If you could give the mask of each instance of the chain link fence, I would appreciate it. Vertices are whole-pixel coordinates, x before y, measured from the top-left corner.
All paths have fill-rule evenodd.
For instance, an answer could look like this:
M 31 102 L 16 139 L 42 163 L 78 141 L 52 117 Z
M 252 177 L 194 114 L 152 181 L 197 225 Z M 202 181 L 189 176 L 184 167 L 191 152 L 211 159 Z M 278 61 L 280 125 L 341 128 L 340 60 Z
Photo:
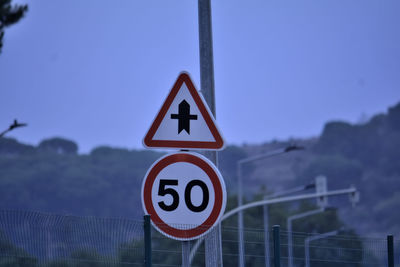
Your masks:
M 0 211 L 0 266 L 18 267 L 33 266 L 59 266 L 66 267 L 72 266 L 76 267 L 81 266 L 95 267 L 112 266 L 143 266 L 143 221 L 120 219 L 87 217 L 65 216 L 35 212 L 13 211 Z
M 334 266 L 352 266 L 357 267 L 366 266 L 387 266 L 387 240 L 380 238 L 364 238 L 354 235 L 349 235 L 345 232 L 339 229 L 324 233 L 314 234 L 295 232 L 292 233 L 284 231 L 281 232 L 281 261 L 283 266 L 295 267 L 302 266 L 309 267 L 311 266 L 316 267 L 323 266 L 327 267 Z M 288 242 L 291 234 L 292 243 Z
M 35 212 L 15 211 L 0 211 L 0 267 L 91 267 L 144 266 L 145 254 L 144 228 L 143 220 L 130 220 L 118 218 L 108 218 L 65 216 Z M 350 267 L 373 266 L 388 266 L 388 247 L 386 238 L 368 238 L 352 235 L 341 229 L 337 229 L 327 233 L 313 234 L 308 233 L 280 231 L 279 239 L 280 247 L 280 260 L 281 266 L 297 267 L 342 266 Z M 206 266 L 205 260 L 214 255 L 205 255 L 204 243 L 197 240 L 182 242 L 167 237 L 152 228 L 151 233 L 151 256 L 152 266 L 169 267 L 182 265 L 186 255 L 188 260 L 191 251 L 190 263 L 192 267 Z M 245 266 L 258 267 L 275 267 L 273 231 L 267 233 L 262 229 L 256 229 L 246 228 L 244 236 L 245 260 Z M 221 227 L 222 240 L 209 240 L 218 252 L 216 245 L 222 247 L 223 266 L 238 266 L 239 256 L 238 228 L 234 227 Z M 395 266 L 400 266 L 400 240 L 394 240 L 394 252 Z M 182 230 L 191 226 L 179 225 Z

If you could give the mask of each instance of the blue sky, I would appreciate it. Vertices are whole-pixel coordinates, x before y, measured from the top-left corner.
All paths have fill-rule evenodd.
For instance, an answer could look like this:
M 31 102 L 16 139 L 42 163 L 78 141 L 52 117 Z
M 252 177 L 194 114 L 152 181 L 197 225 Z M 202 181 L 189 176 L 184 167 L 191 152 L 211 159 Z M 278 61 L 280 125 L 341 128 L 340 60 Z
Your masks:
M 121 0 L 117 1 L 91 0 L 82 1 L 20 0 L 13 3 L 28 3 L 29 11 L 24 19 L 6 30 L 4 47 L 0 59 L 0 127 L 6 129 L 14 118 L 29 123 L 29 127 L 18 129 L 8 135 L 26 143 L 38 144 L 42 139 L 59 136 L 78 142 L 81 152 L 86 153 L 96 146 L 102 145 L 142 149 L 142 139 L 178 75 L 182 71 L 188 71 L 199 89 L 199 69 L 197 0 Z M 229 0 L 213 0 L 212 5 L 217 122 L 228 144 L 257 143 L 293 137 L 305 138 L 319 135 L 326 121 L 335 120 L 358 121 L 362 114 L 371 115 L 381 112 L 400 101 L 400 0 L 324 0 L 284 1 L 256 0 L 245 1 Z

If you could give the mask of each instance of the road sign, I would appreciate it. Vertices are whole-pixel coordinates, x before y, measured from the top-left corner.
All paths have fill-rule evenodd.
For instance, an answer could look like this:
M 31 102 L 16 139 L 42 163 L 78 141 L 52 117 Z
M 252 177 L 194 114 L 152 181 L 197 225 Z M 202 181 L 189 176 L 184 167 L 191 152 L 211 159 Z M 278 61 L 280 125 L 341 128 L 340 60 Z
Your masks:
M 224 147 L 224 141 L 217 127 L 212 114 L 202 97 L 196 89 L 188 73 L 183 72 L 179 76 L 171 90 L 147 133 L 143 141 L 144 147 L 155 148 L 168 148 L 191 149 L 220 150 Z
M 142 184 L 142 190 L 141 192 L 143 208 L 146 214 L 150 214 L 153 226 L 160 232 L 169 237 L 179 240 L 192 240 L 204 235 L 214 226 L 218 223 L 224 212 L 226 204 L 226 190 L 224 181 L 220 173 L 213 163 L 200 154 L 184 152 L 180 152 L 164 156 L 153 164 L 148 171 Z

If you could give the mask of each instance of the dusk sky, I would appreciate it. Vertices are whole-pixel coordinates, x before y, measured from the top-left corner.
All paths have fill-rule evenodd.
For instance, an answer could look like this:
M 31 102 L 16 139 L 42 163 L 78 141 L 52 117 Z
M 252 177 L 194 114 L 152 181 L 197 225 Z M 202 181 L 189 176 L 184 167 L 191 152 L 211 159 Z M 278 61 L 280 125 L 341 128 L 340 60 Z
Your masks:
M 86 153 L 96 146 L 103 145 L 133 149 L 142 149 L 142 139 L 180 72 L 188 71 L 200 90 L 197 0 L 120 0 L 116 1 L 92 0 L 24 0 L 19 0 L 12 3 L 28 3 L 29 11 L 20 22 L 6 29 L 0 61 L 0 131 L 7 128 L 15 118 L 30 125 L 16 130 L 7 135 L 25 143 L 36 145 L 45 138 L 63 137 L 77 142 L 81 153 Z M 228 144 L 261 143 L 277 139 L 314 137 L 320 134 L 326 121 L 343 120 L 355 123 L 364 115 L 369 116 L 383 112 L 400 101 L 400 0 L 307 0 L 301 1 L 241 0 L 212 0 L 212 7 L 217 123 Z

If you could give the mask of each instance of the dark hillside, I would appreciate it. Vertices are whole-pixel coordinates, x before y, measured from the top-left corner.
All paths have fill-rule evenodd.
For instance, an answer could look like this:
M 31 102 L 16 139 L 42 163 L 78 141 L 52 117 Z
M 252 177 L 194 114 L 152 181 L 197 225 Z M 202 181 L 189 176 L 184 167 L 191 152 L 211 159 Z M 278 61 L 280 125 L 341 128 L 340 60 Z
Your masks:
M 350 204 L 345 197 L 329 199 L 329 203 L 340 207 L 341 217 L 362 233 L 370 234 L 375 233 L 384 234 L 389 233 L 400 234 L 400 228 L 398 224 L 400 213 L 396 212 L 400 207 L 400 103 L 389 108 L 387 114 L 378 114 L 363 124 L 353 124 L 338 121 L 328 122 L 319 138 L 304 140 L 276 141 L 259 145 L 248 145 L 242 146 L 248 156 L 252 156 L 283 147 L 293 143 L 305 146 L 306 150 L 289 153 L 256 162 L 254 171 L 246 177 L 246 184 L 247 198 L 251 200 L 251 195 L 265 188 L 267 192 L 278 191 L 310 183 L 317 175 L 325 175 L 328 179 L 328 189 L 332 190 L 344 188 L 354 184 L 361 193 L 361 200 L 355 209 L 350 208 Z
M 140 204 L 140 188 L 142 179 L 147 169 L 162 154 L 152 151 L 141 151 L 100 147 L 96 148 L 88 155 L 76 155 L 77 146 L 74 142 L 60 138 L 56 138 L 43 141 L 38 147 L 27 146 L 10 139 L 3 138 L 0 144 L 0 209 L 21 209 L 79 215 L 136 217 L 141 216 L 142 212 Z
M 237 160 L 281 148 L 294 143 L 306 147 L 305 150 L 292 152 L 252 163 L 244 166 L 243 185 L 246 199 L 251 200 L 257 195 L 279 191 L 312 182 L 318 174 L 328 176 L 328 186 L 329 190 L 344 188 L 354 185 L 361 191 L 361 201 L 355 209 L 351 209 L 346 197 L 329 199 L 329 203 L 340 207 L 339 212 L 344 220 L 362 233 L 400 234 L 400 213 L 396 212 L 400 207 L 400 103 L 388 110 L 387 114 L 378 114 L 364 124 L 352 124 L 345 122 L 330 122 L 326 124 L 320 137 L 302 140 L 275 141 L 258 145 L 229 146 L 219 154 L 219 167 L 224 177 L 229 195 L 234 196 L 237 190 Z M 143 215 L 140 198 L 141 182 L 149 166 L 164 153 L 147 150 L 131 150 L 107 147 L 99 147 L 92 150 L 90 154 L 84 155 L 77 154 L 78 146 L 72 141 L 61 138 L 44 139 L 38 146 L 24 145 L 13 139 L 0 138 L 0 209 L 23 209 L 67 214 L 137 218 Z
M 363 125 L 353 125 L 342 122 L 332 122 L 327 124 L 318 142 L 314 148 L 317 159 L 311 163 L 307 169 L 300 175 L 300 179 L 307 175 L 319 173 L 324 173 L 329 177 L 330 186 L 335 187 L 344 186 L 344 184 L 355 184 L 361 191 L 361 201 L 359 207 L 353 211 L 347 211 L 346 216 L 350 220 L 358 224 L 361 230 L 367 232 L 371 231 L 400 233 L 400 227 L 398 223 L 400 216 L 398 212 L 393 212 L 400 208 L 399 196 L 400 188 L 400 103 L 388 109 L 388 114 L 379 114 Z

